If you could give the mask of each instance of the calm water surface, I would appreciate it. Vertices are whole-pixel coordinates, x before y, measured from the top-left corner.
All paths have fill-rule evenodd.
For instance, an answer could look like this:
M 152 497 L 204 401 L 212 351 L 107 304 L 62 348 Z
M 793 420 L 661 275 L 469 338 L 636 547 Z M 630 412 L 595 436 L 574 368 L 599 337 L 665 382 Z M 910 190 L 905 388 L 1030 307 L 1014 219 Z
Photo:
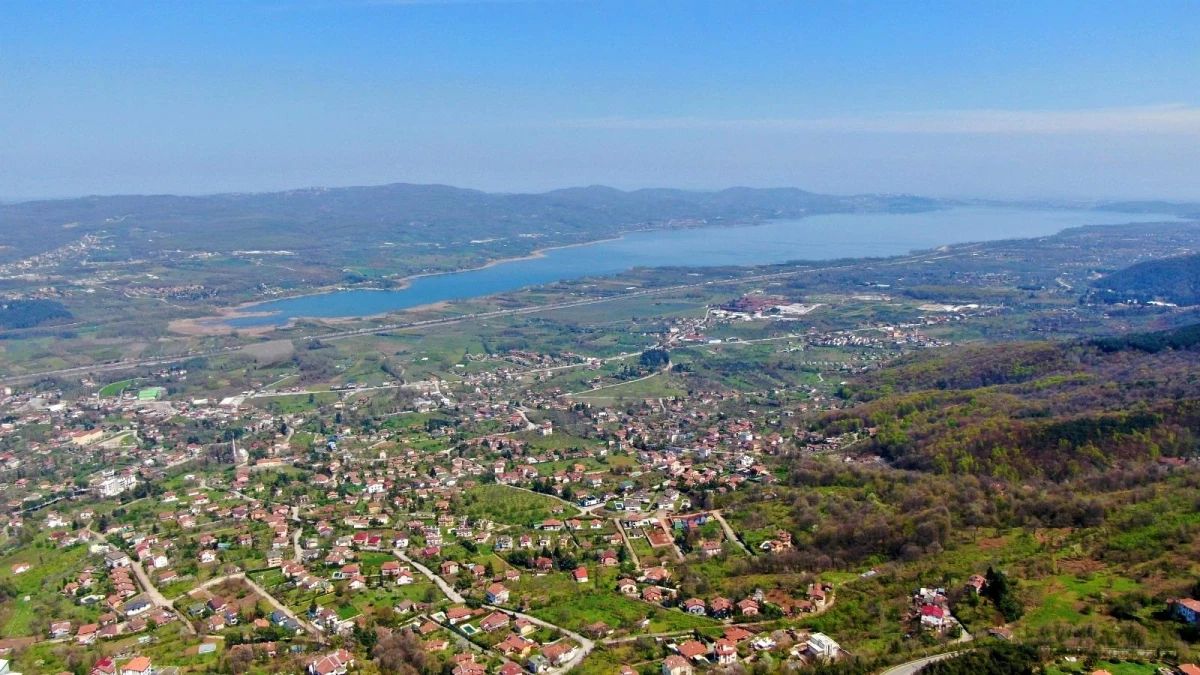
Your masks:
M 391 291 L 351 290 L 268 302 L 253 307 L 252 311 L 270 315 L 229 319 L 228 324 L 241 327 L 283 324 L 297 317 L 334 318 L 374 315 L 443 301 L 479 297 L 567 279 L 614 274 L 637 267 L 753 265 L 808 260 L 892 256 L 948 244 L 1051 235 L 1071 226 L 1172 221 L 1171 217 L 1152 214 L 1127 214 L 1087 211 L 965 207 L 915 214 L 828 214 L 793 220 L 778 220 L 755 226 L 732 226 L 633 233 L 619 240 L 546 251 L 543 257 L 505 262 L 487 268 L 418 278 L 406 289 Z

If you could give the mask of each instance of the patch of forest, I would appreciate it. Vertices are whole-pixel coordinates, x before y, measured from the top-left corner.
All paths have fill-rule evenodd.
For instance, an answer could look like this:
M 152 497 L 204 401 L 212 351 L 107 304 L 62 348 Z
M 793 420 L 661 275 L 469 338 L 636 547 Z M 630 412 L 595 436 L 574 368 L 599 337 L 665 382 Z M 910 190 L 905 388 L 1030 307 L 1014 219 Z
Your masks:
M 72 319 L 72 314 L 62 304 L 51 300 L 14 300 L 0 305 L 0 328 L 7 329 L 19 329 L 30 328 L 53 321 Z
M 1190 458 L 1200 456 L 1200 441 L 1193 430 L 1200 428 L 1200 379 L 1195 376 L 1193 347 L 1200 341 L 1200 327 L 1194 327 L 1087 342 L 1057 343 L 1012 343 L 944 350 L 907 359 L 843 389 L 841 394 L 859 405 L 827 414 L 816 423 L 819 429 L 832 434 L 856 431 L 869 435 L 860 446 L 883 457 L 899 467 L 943 473 L 972 473 L 1013 480 L 1040 478 L 1060 480 L 1101 470 L 1140 465 L 1163 457 Z

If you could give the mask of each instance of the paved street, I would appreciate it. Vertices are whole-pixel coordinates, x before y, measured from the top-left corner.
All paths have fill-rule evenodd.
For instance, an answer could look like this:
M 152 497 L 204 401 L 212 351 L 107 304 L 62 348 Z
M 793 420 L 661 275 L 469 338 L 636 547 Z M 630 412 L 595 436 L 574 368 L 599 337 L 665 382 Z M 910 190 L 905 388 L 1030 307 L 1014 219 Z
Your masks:
M 915 675 L 919 670 L 927 665 L 958 656 L 965 652 L 950 652 L 908 662 L 885 670 L 879 675 Z

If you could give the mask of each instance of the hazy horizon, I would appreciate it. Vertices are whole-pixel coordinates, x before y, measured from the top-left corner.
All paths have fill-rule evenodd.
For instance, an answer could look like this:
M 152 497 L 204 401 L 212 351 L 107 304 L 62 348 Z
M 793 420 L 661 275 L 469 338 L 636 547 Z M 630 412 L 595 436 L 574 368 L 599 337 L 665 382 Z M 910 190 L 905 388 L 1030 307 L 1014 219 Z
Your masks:
M 252 195 L 313 190 L 328 190 L 385 187 L 391 185 L 409 185 L 423 187 L 439 186 L 499 195 L 544 194 L 561 190 L 595 188 L 609 188 L 627 192 L 636 192 L 642 190 L 676 190 L 701 193 L 743 188 L 758 189 L 795 189 L 816 194 L 845 197 L 860 195 L 888 195 L 922 197 L 950 201 L 990 201 L 1018 205 L 1024 202 L 1037 203 L 1058 203 L 1069 205 L 1073 202 L 1083 205 L 1114 203 L 1125 201 L 1162 201 L 1174 203 L 1190 203 L 1197 200 L 1176 199 L 1108 197 L 1040 196 L 1035 195 L 1006 197 L 979 195 L 945 195 L 909 192 L 905 193 L 867 192 L 867 191 L 828 193 L 793 185 L 728 185 L 710 188 L 704 187 L 689 188 L 666 185 L 650 185 L 639 187 L 621 188 L 606 184 L 565 185 L 533 190 L 495 190 L 444 183 L 422 183 L 395 181 L 375 184 L 309 185 L 259 190 L 228 190 L 197 192 L 172 191 L 156 192 L 125 192 L 11 197 L 0 195 L 0 203 L 14 204 L 30 202 L 115 197 L 208 197 L 224 195 Z
M 900 193 L 959 199 L 1200 200 L 1193 176 L 1200 159 L 1200 47 L 1193 26 L 1200 25 L 1200 5 L 1193 3 L 1039 3 L 911 5 L 906 3 L 792 3 L 767 0 L 264 0 L 194 4 L 121 1 L 101 3 L 14 0 L 0 4 L 0 81 L 8 106 L 0 106 L 0 198 L 8 201 L 116 194 L 211 194 L 396 183 L 443 184 L 494 192 L 522 193 L 599 184 L 628 190 L 654 186 L 707 191 L 731 186 L 793 187 L 824 194 Z

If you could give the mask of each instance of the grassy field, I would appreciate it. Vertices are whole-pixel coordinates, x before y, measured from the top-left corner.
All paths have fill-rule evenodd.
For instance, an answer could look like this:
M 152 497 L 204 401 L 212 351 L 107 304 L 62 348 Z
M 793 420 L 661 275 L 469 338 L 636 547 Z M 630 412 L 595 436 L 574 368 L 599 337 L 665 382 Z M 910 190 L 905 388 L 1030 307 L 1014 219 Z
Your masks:
M 128 379 L 109 384 L 102 388 L 98 394 L 101 397 L 116 397 L 127 388 L 133 386 L 135 379 Z
M 388 552 L 381 552 L 365 551 L 358 554 L 358 561 L 363 568 L 367 569 L 373 573 L 386 562 L 398 560 L 394 555 Z
M 626 597 L 615 592 L 598 590 L 557 597 L 550 605 L 532 612 L 536 617 L 575 630 L 581 630 L 587 625 L 602 621 L 615 629 L 622 629 L 634 632 L 665 632 L 707 627 L 717 625 L 717 621 L 704 617 L 697 617 L 678 610 L 667 609 Z M 648 629 L 640 629 L 640 623 L 647 618 L 651 619 Z
M 338 394 L 319 392 L 318 393 L 277 396 L 249 399 L 248 402 L 278 414 L 295 414 L 315 410 L 318 406 L 332 404 L 338 400 Z
M 530 526 L 553 516 L 560 519 L 571 517 L 578 514 L 578 510 L 567 505 L 563 514 L 556 515 L 552 514 L 552 509 L 564 505 L 558 500 L 549 496 L 532 493 L 502 485 L 485 485 L 468 490 L 464 496 L 464 507 L 462 511 L 474 518 L 488 518 L 500 523 L 515 525 Z
M 1021 621 L 1022 628 L 1028 632 L 1037 633 L 1053 623 L 1058 622 L 1074 625 L 1086 620 L 1082 611 L 1086 601 L 1137 590 L 1138 584 L 1130 579 L 1103 574 L 1092 574 L 1085 576 L 1063 575 L 1050 576 L 1030 584 L 1030 590 L 1041 598 Z
M 1099 661 L 1095 663 L 1095 670 L 1105 670 L 1114 675 L 1156 675 L 1159 667 L 1165 667 L 1166 664 Z M 1045 675 L 1071 675 L 1094 672 L 1084 668 L 1083 661 L 1072 664 L 1064 663 L 1052 664 L 1045 669 Z
M 14 597 L 0 604 L 0 635 L 11 637 L 37 635 L 47 628 L 50 617 L 79 621 L 94 620 L 100 611 L 82 607 L 58 592 L 63 582 L 75 576 L 82 568 L 88 553 L 87 546 L 77 546 L 67 549 L 34 547 L 24 549 L 0 560 L 0 581 L 11 582 L 16 592 Z M 13 564 L 29 563 L 33 567 L 21 574 L 12 574 Z
M 603 445 L 603 441 L 596 439 L 586 439 L 562 433 L 556 430 L 550 436 L 544 436 L 536 431 L 524 431 L 513 434 L 513 438 L 523 441 L 530 450 L 572 450 Z M 587 460 L 582 459 L 569 462 L 572 464 L 577 462 L 586 464 Z M 600 465 L 592 463 L 593 469 Z
M 657 398 L 669 398 L 686 394 L 686 388 L 679 384 L 668 374 L 657 374 L 651 377 L 604 387 L 594 390 L 587 390 L 571 394 L 569 398 L 598 403 L 634 399 Z

